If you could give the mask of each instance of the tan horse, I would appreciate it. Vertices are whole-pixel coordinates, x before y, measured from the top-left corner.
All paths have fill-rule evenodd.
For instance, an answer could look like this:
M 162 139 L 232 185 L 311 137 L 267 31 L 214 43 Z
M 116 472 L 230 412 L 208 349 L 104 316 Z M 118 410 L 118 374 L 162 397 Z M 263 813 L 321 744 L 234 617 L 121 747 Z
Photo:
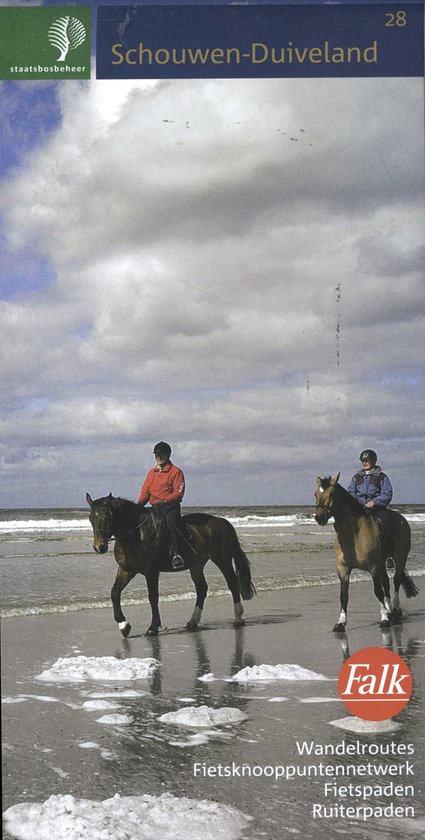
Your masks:
M 94 500 L 87 492 L 86 499 L 91 509 L 89 518 L 93 529 L 93 547 L 97 554 L 107 553 L 110 540 L 115 537 L 114 553 L 118 568 L 111 594 L 114 617 L 123 636 L 128 636 L 131 628 L 121 609 L 121 593 L 137 573 L 145 575 L 152 614 L 151 623 L 146 635 L 153 636 L 158 634 L 161 623 L 159 608 L 159 571 L 175 573 L 189 569 L 196 591 L 196 603 L 191 617 L 185 627 L 189 630 L 197 630 L 208 589 L 203 569 L 210 558 L 221 571 L 232 595 L 234 607 L 234 625 L 244 624 L 242 599 L 249 600 L 255 595 L 255 588 L 251 580 L 250 563 L 240 545 L 234 528 L 227 519 L 203 513 L 194 513 L 183 517 L 184 524 L 189 530 L 191 538 L 182 549 L 184 569 L 172 570 L 171 557 L 161 556 L 160 545 L 149 510 L 129 500 L 109 496 Z
M 333 629 L 336 632 L 343 632 L 346 626 L 350 576 L 353 569 L 368 571 L 372 577 L 375 594 L 380 603 L 381 611 L 380 627 L 388 627 L 392 621 L 399 621 L 402 614 L 399 601 L 399 590 L 402 585 L 407 599 L 418 595 L 417 588 L 405 570 L 407 559 L 411 544 L 411 529 L 405 518 L 397 511 L 389 510 L 393 535 L 395 572 L 393 605 L 390 596 L 390 584 L 383 552 L 380 525 L 371 512 L 338 483 L 340 472 L 335 477 L 317 478 L 315 520 L 321 525 L 326 525 L 330 517 L 334 518 L 336 537 L 335 548 L 337 560 L 337 571 L 340 582 L 340 600 L 341 610 L 338 620 Z

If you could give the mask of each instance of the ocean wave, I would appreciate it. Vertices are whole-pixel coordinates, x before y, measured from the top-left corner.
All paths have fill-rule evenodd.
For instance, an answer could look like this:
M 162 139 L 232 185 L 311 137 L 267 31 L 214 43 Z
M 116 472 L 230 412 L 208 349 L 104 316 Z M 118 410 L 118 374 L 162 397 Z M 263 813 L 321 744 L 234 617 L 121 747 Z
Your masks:
M 254 514 L 240 517 L 229 515 L 227 518 L 235 527 L 254 528 L 293 527 L 295 525 L 308 525 L 315 524 L 314 516 L 310 515 L 291 514 L 289 515 L 273 515 L 271 516 Z
M 40 616 L 98 609 L 112 609 L 110 600 L 103 600 L 79 601 L 64 603 L 55 603 L 10 607 L 4 607 L 0 612 L 1 619 L 28 616 Z M 256 592 L 280 591 L 338 585 L 338 579 L 335 571 L 319 575 L 302 575 L 298 578 L 292 578 L 287 580 L 277 579 L 265 579 L 256 582 Z M 160 603 L 166 603 L 192 601 L 196 598 L 194 591 L 165 594 L 161 596 Z M 149 605 L 148 596 L 123 599 L 124 607 Z M 226 587 L 208 591 L 208 600 L 218 597 L 229 596 L 229 591 Z M 351 586 L 371 579 L 368 573 L 357 570 L 356 576 L 351 579 Z M 411 572 L 414 579 L 425 576 L 425 569 L 416 569 Z
M 31 532 L 68 531 L 87 531 L 91 530 L 91 526 L 88 520 L 76 519 L 31 519 L 27 520 L 12 520 L 0 522 L 0 534 L 23 533 Z
M 0 535 L 24 534 L 35 533 L 39 535 L 53 533 L 58 535 L 62 532 L 91 532 L 91 526 L 88 519 L 47 518 L 45 519 L 13 519 L 0 522 Z M 285 528 L 286 529 L 297 527 L 309 528 L 317 526 L 313 513 L 298 512 L 289 514 L 249 514 L 243 515 L 223 514 L 233 524 L 236 529 L 244 530 Z M 413 524 L 425 525 L 425 513 L 419 512 L 402 512 L 407 521 Z M 332 518 L 328 522 L 332 524 Z
M 0 614 L 3 619 L 16 617 L 31 616 L 40 616 L 101 609 L 111 609 L 111 600 L 99 599 L 101 600 L 79 601 L 8 607 L 4 607 Z M 320 587 L 338 585 L 337 572 L 332 571 L 319 575 L 303 575 L 285 580 L 272 578 L 260 580 L 256 584 L 257 592 L 272 592 L 288 590 Z M 163 594 L 160 599 L 161 604 L 176 602 L 192 601 L 196 598 L 194 590 L 187 592 Z M 128 597 L 122 600 L 125 607 L 141 607 L 149 605 L 148 596 L 142 596 L 137 598 Z M 215 589 L 210 588 L 208 595 L 208 600 L 229 595 L 229 589 L 221 587 Z M 357 571 L 356 575 L 351 581 L 352 586 L 369 579 L 369 573 Z M 425 569 L 413 571 L 414 578 L 425 576 Z

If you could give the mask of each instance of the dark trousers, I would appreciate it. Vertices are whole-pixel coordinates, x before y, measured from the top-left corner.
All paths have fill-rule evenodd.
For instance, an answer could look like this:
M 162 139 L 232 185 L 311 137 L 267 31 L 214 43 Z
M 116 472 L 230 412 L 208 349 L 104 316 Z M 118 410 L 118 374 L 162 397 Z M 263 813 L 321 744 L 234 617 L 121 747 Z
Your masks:
M 386 556 L 392 556 L 393 552 L 391 520 L 388 509 L 383 507 L 374 507 L 372 510 L 373 515 L 379 519 L 382 525 L 382 529 L 384 546 L 384 551 Z
M 182 530 L 181 511 L 181 505 L 177 501 L 172 503 L 152 506 L 152 510 L 157 534 L 161 544 L 162 553 L 168 552 L 168 546 L 170 543 L 175 554 L 179 554 L 179 544 L 178 540 L 179 534 Z
M 181 507 L 179 503 L 172 503 L 164 510 L 169 536 L 170 542 L 175 553 L 179 553 L 178 541 L 179 533 L 181 530 Z

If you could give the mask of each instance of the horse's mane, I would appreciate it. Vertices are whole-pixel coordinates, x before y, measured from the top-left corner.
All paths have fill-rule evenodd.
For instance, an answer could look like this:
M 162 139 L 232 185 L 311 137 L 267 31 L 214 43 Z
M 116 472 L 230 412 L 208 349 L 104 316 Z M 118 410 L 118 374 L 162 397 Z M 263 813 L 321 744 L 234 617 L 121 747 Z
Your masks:
M 368 510 L 353 496 L 341 484 L 337 483 L 334 485 L 339 497 L 343 499 L 344 503 L 349 507 L 352 512 L 358 515 L 370 515 Z M 321 479 L 322 487 L 325 489 L 331 485 L 332 480 L 331 476 Z
M 136 509 L 140 511 L 144 509 L 142 506 L 131 500 L 125 498 L 112 496 L 110 498 L 111 506 L 113 510 L 121 510 L 125 508 L 129 508 L 135 511 Z
M 358 514 L 369 515 L 368 511 L 358 500 L 358 499 L 351 495 L 348 490 L 338 483 L 337 486 L 338 490 L 338 494 L 343 497 L 344 501 L 347 505 L 353 512 Z

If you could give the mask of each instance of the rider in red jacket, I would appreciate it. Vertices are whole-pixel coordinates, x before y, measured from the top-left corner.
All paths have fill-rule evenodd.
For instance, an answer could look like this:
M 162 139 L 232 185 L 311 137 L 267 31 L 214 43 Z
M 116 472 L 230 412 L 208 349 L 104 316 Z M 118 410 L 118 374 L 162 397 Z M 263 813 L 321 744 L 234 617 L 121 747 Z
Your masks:
M 166 518 L 170 540 L 174 551 L 174 556 L 172 561 L 173 569 L 184 568 L 184 559 L 179 555 L 178 542 L 178 533 L 182 532 L 181 521 L 181 508 L 180 504 L 183 498 L 185 490 L 185 482 L 184 475 L 181 469 L 173 464 L 170 459 L 171 449 L 168 443 L 161 441 L 154 448 L 156 466 L 149 471 L 145 479 L 140 492 L 138 503 L 144 505 L 149 501 L 153 508 L 164 514 Z

